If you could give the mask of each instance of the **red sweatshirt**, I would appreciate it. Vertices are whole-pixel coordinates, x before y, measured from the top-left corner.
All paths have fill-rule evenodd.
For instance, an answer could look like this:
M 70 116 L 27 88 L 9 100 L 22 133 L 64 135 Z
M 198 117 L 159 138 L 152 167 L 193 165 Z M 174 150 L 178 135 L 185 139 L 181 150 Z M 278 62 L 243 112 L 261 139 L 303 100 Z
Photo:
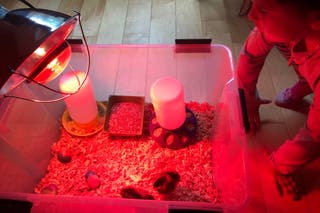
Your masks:
M 312 160 L 319 156 L 320 152 L 320 84 L 318 83 L 320 79 L 320 39 L 316 42 L 311 44 L 307 44 L 304 39 L 298 42 L 282 43 L 271 42 L 266 40 L 256 27 L 254 28 L 248 37 L 239 56 L 237 68 L 237 77 L 239 88 L 243 88 L 246 94 L 255 94 L 259 75 L 267 56 L 273 47 L 276 47 L 288 60 L 289 65 L 293 65 L 299 77 L 305 79 L 314 93 L 313 101 L 311 105 L 306 126 L 301 128 L 293 140 L 288 139 L 275 151 L 271 154 L 270 158 L 273 165 L 279 172 L 286 174 L 294 172 Z

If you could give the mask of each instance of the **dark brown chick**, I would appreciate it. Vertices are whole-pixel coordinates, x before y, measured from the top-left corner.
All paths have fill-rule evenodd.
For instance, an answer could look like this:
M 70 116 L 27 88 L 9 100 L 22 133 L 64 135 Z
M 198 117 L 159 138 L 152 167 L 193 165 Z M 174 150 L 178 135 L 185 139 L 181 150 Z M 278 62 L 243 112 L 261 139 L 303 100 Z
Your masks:
M 153 199 L 155 198 L 151 195 L 147 193 L 143 190 L 139 189 L 130 186 L 123 188 L 121 191 L 121 196 L 124 198 L 141 199 L 155 200 Z
M 174 191 L 177 185 L 180 180 L 180 176 L 177 172 L 173 171 L 168 171 L 163 174 L 155 181 L 153 185 L 154 189 L 158 191 L 161 194 L 168 194 Z

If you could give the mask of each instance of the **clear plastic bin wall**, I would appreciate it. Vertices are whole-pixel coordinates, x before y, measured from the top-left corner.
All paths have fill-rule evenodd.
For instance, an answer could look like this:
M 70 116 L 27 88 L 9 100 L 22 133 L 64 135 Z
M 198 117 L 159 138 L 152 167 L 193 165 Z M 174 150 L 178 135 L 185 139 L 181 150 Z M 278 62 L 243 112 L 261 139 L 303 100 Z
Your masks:
M 63 196 L 59 195 L 53 196 L 34 194 L 33 189 L 35 185 L 44 174 L 51 157 L 50 146 L 58 140 L 61 132 L 61 116 L 65 108 L 64 101 L 45 104 L 35 103 L 12 99 L 0 100 L 0 167 L 1 177 L 0 194 L 1 198 L 11 198 L 33 202 L 32 212 L 42 212 L 45 208 L 47 212 L 64 212 L 80 210 L 84 212 L 99 212 L 103 209 L 112 212 L 123 208 L 126 213 L 133 209 L 148 212 L 148 207 L 157 212 L 165 212 L 170 208 L 211 209 L 229 211 L 236 211 L 245 205 L 248 198 L 248 178 L 246 166 L 246 143 L 237 88 L 234 78 L 234 70 L 231 52 L 228 48 L 222 45 L 211 45 L 211 53 L 176 53 L 174 45 L 160 45 L 156 46 L 140 45 L 97 45 L 90 48 L 92 62 L 90 75 L 97 101 L 106 101 L 110 95 L 142 95 L 146 97 L 146 102 L 150 102 L 149 90 L 153 82 L 158 78 L 168 75 L 175 77 L 184 84 L 185 94 L 185 101 L 208 102 L 216 107 L 214 138 L 214 145 L 219 146 L 224 150 L 219 158 L 219 168 L 217 177 L 214 177 L 222 192 L 223 205 L 217 206 L 207 203 L 164 201 L 129 200 L 121 199 Z M 118 78 L 122 72 L 127 72 L 128 78 L 137 79 L 127 83 Z M 195 75 L 191 82 L 185 75 Z M 21 93 L 30 92 L 25 88 L 21 87 Z M 73 59 L 75 63 L 84 63 L 80 60 Z M 198 88 L 207 92 L 195 92 Z M 199 80 L 206 83 L 199 86 Z M 139 70 L 142 72 L 134 72 L 130 70 Z

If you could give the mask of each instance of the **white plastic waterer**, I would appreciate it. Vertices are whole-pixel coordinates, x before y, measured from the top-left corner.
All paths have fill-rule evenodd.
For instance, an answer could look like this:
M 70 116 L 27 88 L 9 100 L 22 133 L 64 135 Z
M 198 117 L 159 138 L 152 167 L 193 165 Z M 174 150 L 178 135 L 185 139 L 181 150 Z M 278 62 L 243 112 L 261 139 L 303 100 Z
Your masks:
M 155 112 L 157 120 L 161 127 L 169 130 L 178 129 L 184 122 L 186 118 L 186 108 L 184 98 L 184 92 L 182 84 L 174 78 L 170 77 L 164 77 L 155 81 L 151 87 L 150 92 L 152 102 Z
M 97 119 L 98 111 L 96 101 L 94 95 L 93 88 L 90 80 L 88 75 L 83 85 L 78 92 L 65 99 L 65 102 L 71 118 L 76 122 L 81 125 L 85 125 L 95 123 L 96 117 Z M 80 83 L 84 80 L 86 74 L 77 71 L 74 73 L 68 73 L 63 76 L 60 80 L 60 87 L 61 91 L 68 93 L 72 92 L 76 92 L 78 88 Z M 76 78 L 75 73 L 77 76 Z

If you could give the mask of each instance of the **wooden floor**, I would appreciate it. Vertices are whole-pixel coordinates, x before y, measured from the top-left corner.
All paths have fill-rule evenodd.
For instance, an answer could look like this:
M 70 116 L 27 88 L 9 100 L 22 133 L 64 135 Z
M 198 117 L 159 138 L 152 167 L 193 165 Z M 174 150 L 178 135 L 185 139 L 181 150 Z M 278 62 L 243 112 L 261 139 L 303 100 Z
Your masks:
M 35 6 L 60 11 L 71 15 L 73 10 L 81 12 L 81 18 L 85 33 L 89 44 L 169 44 L 174 42 L 175 38 L 212 38 L 214 43 L 226 44 L 232 51 L 236 62 L 237 56 L 245 39 L 253 25 L 246 17 L 239 17 L 238 14 L 242 1 L 232 0 L 89 0 L 28 0 Z M 285 139 L 294 137 L 299 128 L 305 123 L 308 104 L 302 106 L 299 111 L 286 110 L 272 104 L 261 107 L 261 116 L 262 124 L 260 132 L 254 136 L 248 136 L 249 152 L 249 161 L 248 165 L 251 172 L 251 196 L 249 204 L 242 212 L 320 212 L 320 205 L 316 206 L 320 194 L 317 190 L 320 185 L 312 175 L 308 175 L 308 187 L 316 187 L 316 189 L 310 188 L 310 192 L 299 202 L 293 202 L 286 198 L 280 198 L 275 191 L 271 179 L 261 170 L 264 159 L 261 153 L 265 151 L 270 152 L 279 146 Z M 262 97 L 273 99 L 278 92 L 291 85 L 297 80 L 294 73 L 277 51 L 273 50 L 268 57 L 260 78 L 258 86 Z M 0 0 L 0 4 L 10 9 L 25 7 L 21 2 L 10 0 Z M 71 36 L 75 37 L 81 36 L 78 27 Z M 311 96 L 306 101 L 310 102 Z

